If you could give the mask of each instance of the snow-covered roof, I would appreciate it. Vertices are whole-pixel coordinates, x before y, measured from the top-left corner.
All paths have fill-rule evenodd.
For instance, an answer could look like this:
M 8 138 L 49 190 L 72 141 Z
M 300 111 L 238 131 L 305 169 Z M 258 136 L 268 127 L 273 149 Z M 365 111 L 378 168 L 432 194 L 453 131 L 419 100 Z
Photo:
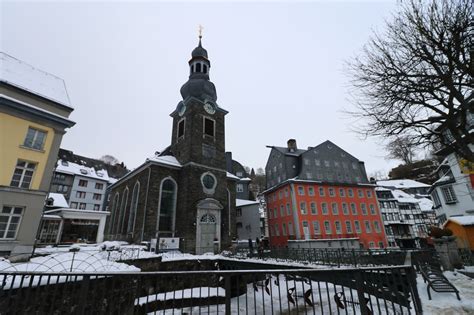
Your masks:
M 378 186 L 374 189 L 377 191 L 392 191 L 390 189 L 383 187 Z
M 182 166 L 178 160 L 173 156 L 169 155 L 157 156 L 155 154 L 155 156 L 148 158 L 147 161 L 152 161 L 160 164 L 178 167 L 182 167 Z
M 111 177 L 109 177 L 109 183 L 112 184 L 116 183 L 119 179 Z
M 46 219 L 61 220 L 62 218 L 61 216 L 57 215 L 44 214 L 42 218 L 43 220 Z
M 448 219 L 448 220 L 464 226 L 474 225 L 474 215 L 469 215 L 471 216 L 453 216 Z
M 243 178 L 240 178 L 240 181 L 251 181 L 251 179 L 247 177 Z
M 227 178 L 233 179 L 236 180 L 240 180 L 240 178 L 236 176 L 229 172 L 227 172 Z
M 430 199 L 426 198 L 421 198 L 416 200 L 418 200 L 418 202 L 419 206 L 422 211 L 432 211 L 433 209 L 433 203 Z
M 377 185 L 387 187 L 393 187 L 397 189 L 412 188 L 427 188 L 431 186 L 414 180 L 408 179 L 399 179 L 397 180 L 381 180 L 377 181 Z
M 418 203 L 419 201 L 420 200 L 413 197 L 413 196 L 402 191 L 397 189 L 391 191 L 394 197 L 398 202 L 403 203 Z
M 16 103 L 17 103 L 30 108 L 34 110 L 46 113 L 52 116 L 54 116 L 64 120 L 70 122 L 74 125 L 75 123 L 71 121 L 67 118 L 63 116 L 44 109 L 17 99 L 13 98 L 2 93 L 0 93 L 0 97 L 6 99 L 13 101 Z
M 53 200 L 53 204 L 50 206 L 55 207 L 67 208 L 69 207 L 68 203 L 65 198 L 63 194 L 55 193 L 49 193 L 48 196 L 48 198 L 52 198 Z
M 58 77 L 34 67 L 5 53 L 0 52 L 0 81 L 7 83 L 11 85 L 27 91 L 31 93 L 48 99 L 66 106 L 71 107 L 64 80 Z
M 236 207 L 240 207 L 244 206 L 253 205 L 259 204 L 259 201 L 248 200 L 240 199 L 236 199 Z
M 106 169 L 96 170 L 92 167 L 89 167 L 66 161 L 60 159 L 59 158 L 55 172 L 78 175 L 85 177 L 93 178 L 99 180 L 107 181 L 108 183 L 109 179 L 108 173 Z
M 439 184 L 445 182 L 449 182 L 452 178 L 448 175 L 444 175 L 435 182 L 434 183 L 433 185 Z

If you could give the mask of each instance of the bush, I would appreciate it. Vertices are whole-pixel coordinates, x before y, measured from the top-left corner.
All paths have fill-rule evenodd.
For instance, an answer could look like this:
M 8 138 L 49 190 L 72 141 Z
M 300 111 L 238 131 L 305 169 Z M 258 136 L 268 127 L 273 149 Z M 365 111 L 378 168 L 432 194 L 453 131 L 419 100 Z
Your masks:
M 429 235 L 434 238 L 440 238 L 444 236 L 452 236 L 453 234 L 452 230 L 448 229 L 450 228 L 446 228 L 442 229 L 431 225 Z

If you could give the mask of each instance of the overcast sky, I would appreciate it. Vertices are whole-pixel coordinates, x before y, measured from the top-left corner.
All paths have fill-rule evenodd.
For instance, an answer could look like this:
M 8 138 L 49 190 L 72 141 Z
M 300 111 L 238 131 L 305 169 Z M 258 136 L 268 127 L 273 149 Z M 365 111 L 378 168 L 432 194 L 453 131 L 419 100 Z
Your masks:
M 344 69 L 344 62 L 359 53 L 374 29 L 382 31 L 384 22 L 397 7 L 395 1 L 357 1 L 249 2 L 231 3 L 209 2 L 85 2 L 1 2 L 1 50 L 38 68 L 56 75 L 65 80 L 70 99 L 75 109 L 70 118 L 77 123 L 63 138 L 62 147 L 81 155 L 97 158 L 105 154 L 114 155 L 130 168 L 135 168 L 156 151 L 160 151 L 170 144 L 172 120 L 169 116 L 181 99 L 179 90 L 189 77 L 188 62 L 192 50 L 197 44 L 197 25 L 203 24 L 203 45 L 208 51 L 211 64 L 210 76 L 217 88 L 218 104 L 230 112 L 226 117 L 226 150 L 233 152 L 233 158 L 250 167 L 264 167 L 269 153 L 266 145 L 285 146 L 288 138 L 295 138 L 300 148 L 316 145 L 328 139 L 366 163 L 368 175 L 379 170 L 387 171 L 400 163 L 384 159 L 385 152 L 375 139 L 360 140 L 350 129 L 351 121 L 341 111 L 352 107 L 348 94 L 349 84 Z

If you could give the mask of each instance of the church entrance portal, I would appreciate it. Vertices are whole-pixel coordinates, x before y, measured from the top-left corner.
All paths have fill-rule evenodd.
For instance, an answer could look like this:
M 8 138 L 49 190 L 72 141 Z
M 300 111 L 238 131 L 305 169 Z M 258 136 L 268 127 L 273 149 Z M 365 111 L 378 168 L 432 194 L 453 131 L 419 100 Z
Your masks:
M 209 252 L 214 252 L 220 250 L 221 226 L 221 211 L 223 208 L 219 201 L 211 198 L 207 198 L 199 202 L 197 207 L 196 238 L 196 254 L 201 254 Z
M 214 252 L 214 240 L 218 238 L 216 238 L 216 219 L 214 215 L 210 214 L 205 214 L 201 216 L 199 224 L 201 229 L 200 242 L 200 252 L 203 253 L 210 252 Z

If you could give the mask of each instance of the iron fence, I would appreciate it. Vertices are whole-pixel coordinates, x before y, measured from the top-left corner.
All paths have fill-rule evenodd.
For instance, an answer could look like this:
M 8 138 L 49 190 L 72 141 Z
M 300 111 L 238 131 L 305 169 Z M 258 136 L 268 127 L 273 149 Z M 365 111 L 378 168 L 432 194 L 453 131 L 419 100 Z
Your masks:
M 474 255 L 472 251 L 468 248 L 460 248 L 459 251 L 459 255 L 464 265 L 469 266 L 473 266 L 474 264 Z
M 416 274 L 413 268 L 408 266 L 328 270 L 308 269 L 284 270 L 157 272 L 119 273 L 46 273 L 8 272 L 0 273 L 0 309 L 2 314 L 150 314 L 320 314 L 421 314 L 422 310 L 416 286 Z
M 404 265 L 408 251 L 396 250 L 371 250 L 349 249 L 332 249 L 324 248 L 320 249 L 312 248 L 304 249 L 282 248 L 273 248 L 269 250 L 251 252 L 247 249 L 238 249 L 234 256 L 237 257 L 251 257 L 264 259 L 271 258 L 279 260 L 297 261 L 305 263 L 310 263 L 322 265 L 345 266 L 343 265 L 354 266 L 368 266 L 391 265 Z

